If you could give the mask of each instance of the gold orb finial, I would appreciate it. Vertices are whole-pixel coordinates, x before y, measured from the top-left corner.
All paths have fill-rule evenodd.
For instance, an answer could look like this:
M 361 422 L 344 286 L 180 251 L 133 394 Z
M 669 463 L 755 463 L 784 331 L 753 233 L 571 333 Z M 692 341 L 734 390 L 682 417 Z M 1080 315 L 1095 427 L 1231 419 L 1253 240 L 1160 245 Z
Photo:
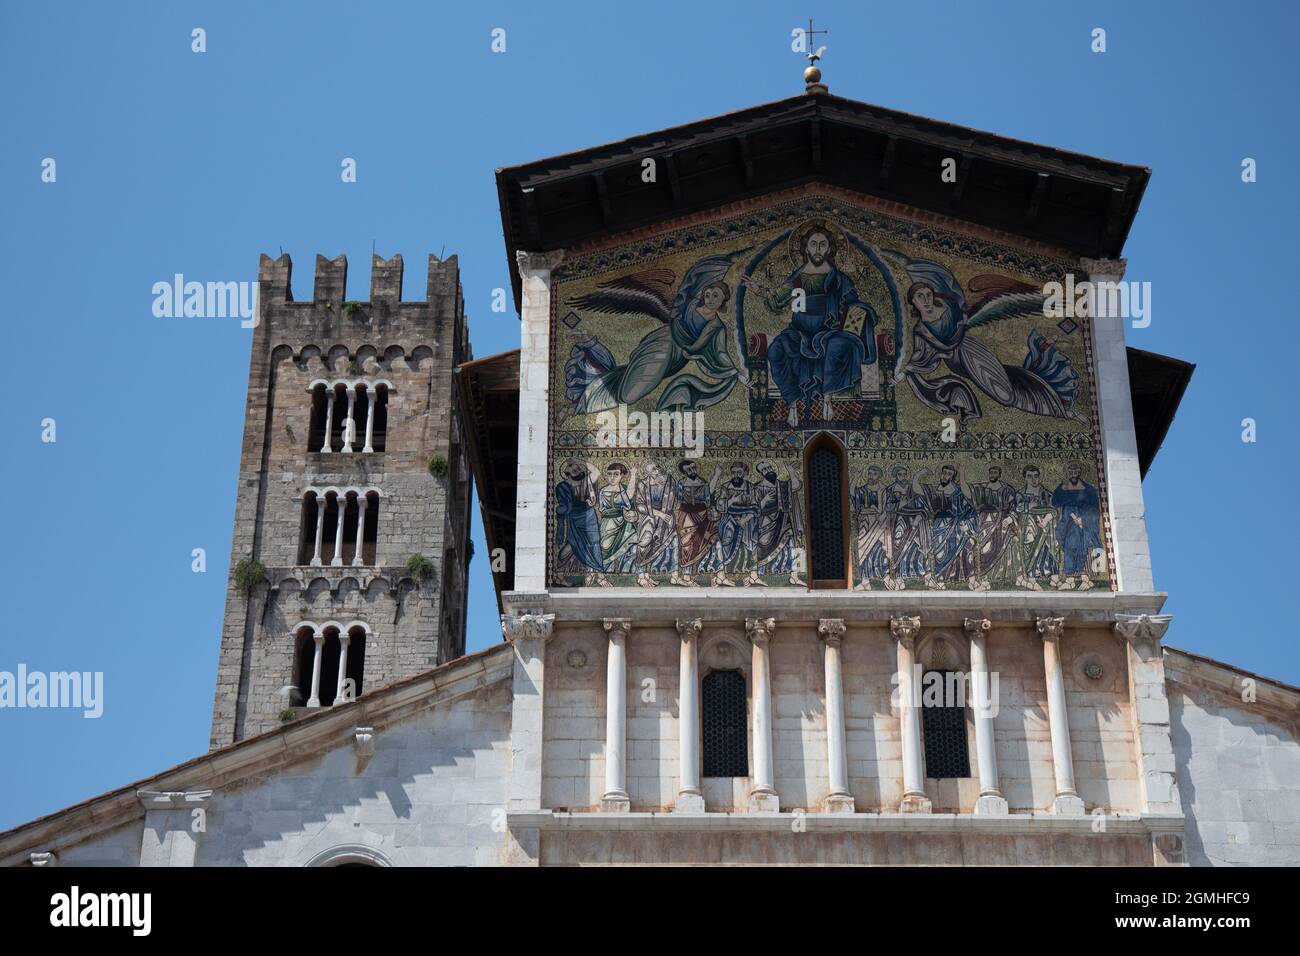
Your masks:
M 813 30 L 813 22 L 810 18 L 808 28 L 803 39 L 807 46 L 807 57 L 809 64 L 803 74 L 806 93 L 825 93 L 829 90 L 822 82 L 822 73 L 817 63 L 825 52 L 826 46 L 814 48 L 813 39 L 816 34 L 828 34 L 829 30 Z

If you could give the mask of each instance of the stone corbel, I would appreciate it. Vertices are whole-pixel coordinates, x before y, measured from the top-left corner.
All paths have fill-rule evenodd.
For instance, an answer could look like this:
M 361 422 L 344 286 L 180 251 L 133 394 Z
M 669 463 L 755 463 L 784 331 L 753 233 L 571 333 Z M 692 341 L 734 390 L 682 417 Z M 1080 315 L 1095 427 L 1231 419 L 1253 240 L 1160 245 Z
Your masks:
M 373 727 L 356 726 L 353 731 L 356 755 L 361 758 L 367 758 L 374 755 L 375 750 L 375 739 L 376 733 Z
M 29 857 L 32 867 L 55 867 L 59 866 L 59 861 L 56 853 L 50 851 L 45 852 L 32 852 Z

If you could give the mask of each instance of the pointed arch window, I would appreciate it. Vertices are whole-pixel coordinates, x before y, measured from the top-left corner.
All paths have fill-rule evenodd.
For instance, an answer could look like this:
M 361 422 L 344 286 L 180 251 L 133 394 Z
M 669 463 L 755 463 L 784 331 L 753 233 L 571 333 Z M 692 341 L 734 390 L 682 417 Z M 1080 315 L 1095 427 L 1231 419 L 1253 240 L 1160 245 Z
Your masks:
M 811 588 L 844 588 L 849 587 L 847 470 L 843 446 L 832 436 L 822 433 L 807 444 L 804 457 L 807 493 L 806 507 L 807 521 L 807 545 Z

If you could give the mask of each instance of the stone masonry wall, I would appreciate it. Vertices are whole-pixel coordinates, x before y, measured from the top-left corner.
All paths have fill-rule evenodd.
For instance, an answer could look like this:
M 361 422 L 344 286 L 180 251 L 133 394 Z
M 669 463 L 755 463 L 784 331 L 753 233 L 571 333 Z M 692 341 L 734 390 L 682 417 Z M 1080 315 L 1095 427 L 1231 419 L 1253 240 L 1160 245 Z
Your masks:
M 463 653 L 465 578 L 468 557 L 469 485 L 459 435 L 460 410 L 453 368 L 470 357 L 456 258 L 430 258 L 426 302 L 401 302 L 402 259 L 373 258 L 370 301 L 345 304 L 347 259 L 317 257 L 312 301 L 295 302 L 290 287 L 291 261 L 287 255 L 275 260 L 263 255 L 259 275 L 259 324 L 254 333 L 227 602 L 220 654 L 211 743 L 214 748 L 275 727 L 286 701 L 280 690 L 287 685 L 303 686 L 303 675 L 295 674 L 294 624 L 363 621 L 372 630 L 366 645 L 362 692 L 420 672 Z M 308 567 L 299 565 L 299 542 L 304 533 L 303 491 L 328 486 L 378 489 L 381 494 L 374 566 Z M 386 449 L 368 454 L 307 448 L 312 409 L 311 382 L 322 379 L 381 379 L 390 382 Z M 246 598 L 235 590 L 233 572 L 238 560 L 254 556 L 266 567 L 268 582 Z M 431 559 L 437 572 L 419 588 L 405 573 L 405 562 L 416 553 Z M 444 455 L 450 466 L 447 477 L 435 480 L 426 467 L 432 455 Z M 363 445 L 360 419 L 355 449 Z

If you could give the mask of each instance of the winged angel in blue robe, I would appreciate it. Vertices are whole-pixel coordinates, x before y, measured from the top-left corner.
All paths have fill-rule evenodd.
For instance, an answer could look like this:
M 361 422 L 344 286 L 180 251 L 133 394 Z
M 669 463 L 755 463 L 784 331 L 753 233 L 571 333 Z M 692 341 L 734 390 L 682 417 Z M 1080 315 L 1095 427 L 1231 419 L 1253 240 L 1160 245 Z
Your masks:
M 1034 328 L 1028 336 L 1026 356 L 1021 366 L 1004 365 L 990 347 L 970 333 L 979 326 L 1011 318 L 1043 316 L 1044 292 L 1030 285 L 995 275 L 978 275 L 969 280 L 970 291 L 979 297 L 969 304 L 962 286 L 946 267 L 930 260 L 913 258 L 887 249 L 879 255 L 904 268 L 913 282 L 906 291 L 904 308 L 914 321 L 911 359 L 901 363 L 895 381 L 906 379 L 921 403 L 943 414 L 957 415 L 964 430 L 967 420 L 980 417 L 983 412 L 974 386 L 999 404 L 1037 415 L 1085 421 L 1076 408 L 1080 378 L 1067 357 Z M 889 270 L 884 270 L 886 281 L 897 302 L 897 288 Z M 951 374 L 928 377 L 943 362 Z
M 660 323 L 633 348 L 626 362 L 618 365 L 612 353 L 593 335 L 580 336 L 565 365 L 566 395 L 574 403 L 572 415 L 591 414 L 638 402 L 666 382 L 655 409 L 695 411 L 715 405 L 726 398 L 742 374 L 727 351 L 728 331 L 722 319 L 731 297 L 731 287 L 723 279 L 734 263 L 748 248 L 726 255 L 709 256 L 695 263 L 685 274 L 670 305 L 665 295 L 675 277 L 670 270 L 649 270 L 611 280 L 570 302 L 575 308 L 598 313 L 649 316 Z M 692 360 L 701 374 L 684 370 Z

